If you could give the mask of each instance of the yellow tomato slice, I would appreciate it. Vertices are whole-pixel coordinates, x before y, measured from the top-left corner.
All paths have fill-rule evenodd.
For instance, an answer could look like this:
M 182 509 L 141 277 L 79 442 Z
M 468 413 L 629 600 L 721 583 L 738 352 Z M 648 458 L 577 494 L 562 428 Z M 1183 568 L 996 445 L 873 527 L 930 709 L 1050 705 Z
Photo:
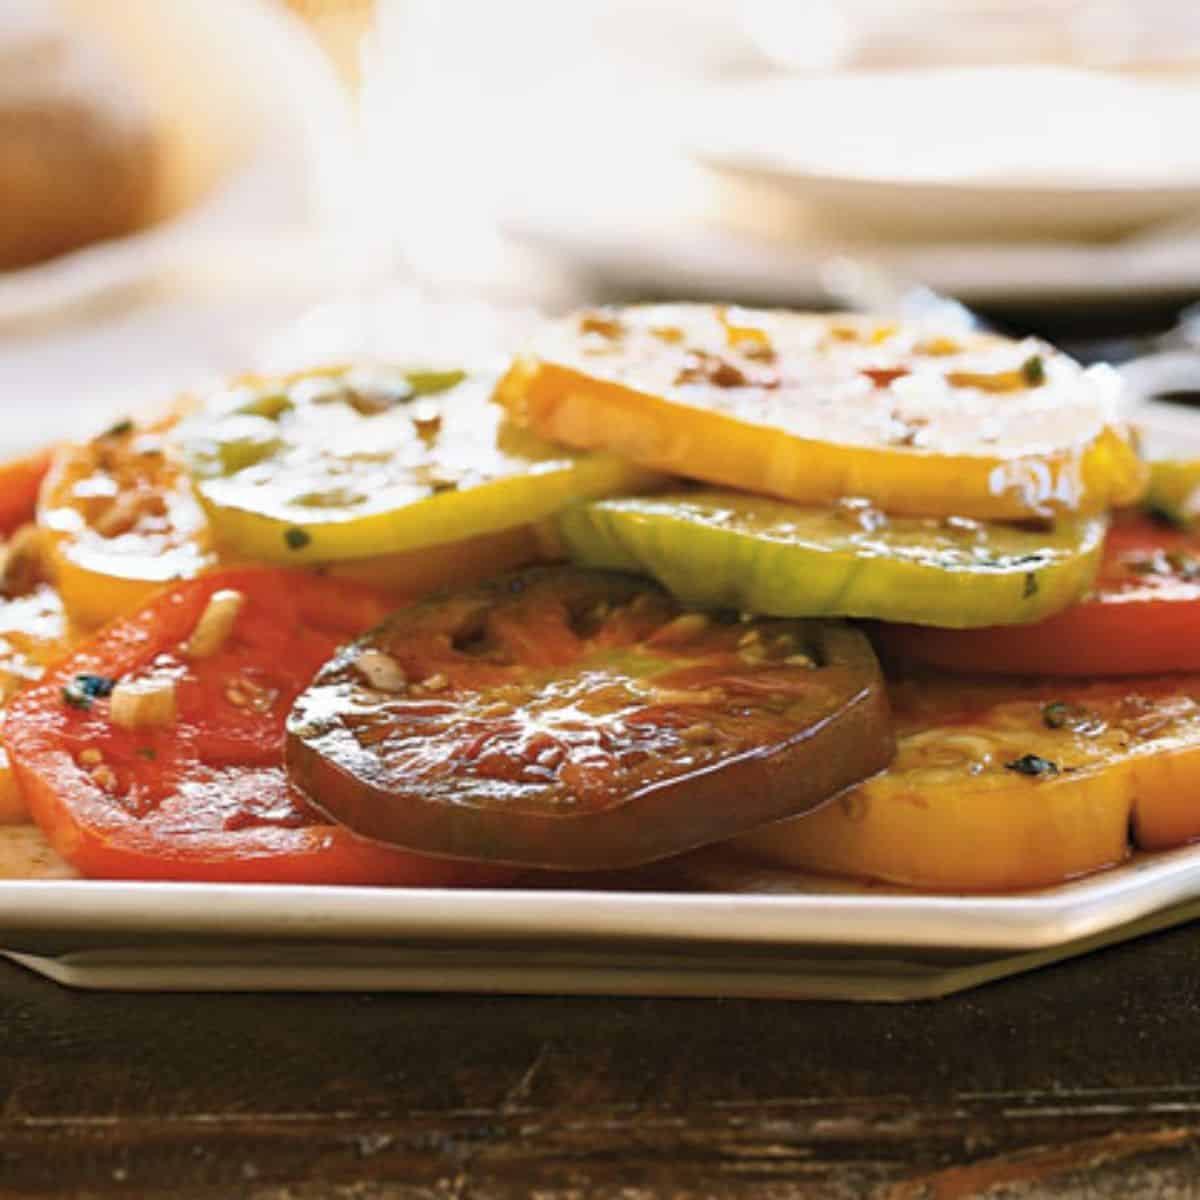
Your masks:
M 247 558 L 293 566 L 403 553 L 506 530 L 548 517 L 571 500 L 645 489 L 657 481 L 651 473 L 607 454 L 582 454 L 553 445 L 506 422 L 503 411 L 490 402 L 492 378 L 416 375 L 388 367 L 332 369 L 279 379 L 250 380 L 215 397 L 179 431 L 184 450 L 219 544 Z
M 15 532 L 20 526 L 33 519 L 39 489 L 48 470 L 54 453 L 52 448 L 44 448 L 25 455 L 0 462 L 0 529 L 7 533 Z
M 168 435 L 173 417 L 148 427 L 125 420 L 90 442 L 59 448 L 40 494 L 37 521 L 44 538 L 48 563 L 71 619 L 82 627 L 94 627 L 137 606 L 168 581 L 192 577 L 216 563 L 206 518 L 194 495 L 189 478 L 175 454 Z
M 46 667 L 67 653 L 74 641 L 59 594 L 42 577 L 41 540 L 32 524 L 17 531 L 0 550 L 0 705 L 26 686 L 41 679 Z M 4 751 L 0 747 L 0 826 L 29 820 L 19 782 Z
M 5 701 L 26 685 L 41 678 L 45 667 L 66 653 L 72 643 L 71 633 L 61 600 L 54 588 L 45 583 L 39 583 L 23 595 L 0 595 L 0 702 Z
M 887 771 L 815 813 L 753 833 L 738 843 L 756 856 L 814 872 L 880 879 L 924 888 L 972 891 L 1003 890 L 1049 885 L 1118 863 L 1129 853 L 1130 841 L 1144 849 L 1162 849 L 1200 838 L 1200 677 L 1183 676 L 1078 684 L 961 681 L 930 677 L 891 688 L 899 736 L 897 758 Z
M 173 417 L 150 427 L 123 422 L 90 443 L 60 448 L 42 495 L 38 521 L 47 564 L 73 622 L 88 629 L 139 607 L 152 593 L 172 579 L 190 577 L 215 566 L 244 560 L 232 548 L 217 547 L 206 515 L 179 460 L 173 441 Z M 319 564 L 320 570 L 376 586 L 404 600 L 452 584 L 474 581 L 545 557 L 540 540 L 529 525 L 520 525 L 411 551 Z
M 1145 507 L 1176 526 L 1188 530 L 1194 529 L 1200 516 L 1200 459 L 1154 461 L 1150 465 L 1150 481 L 1145 497 Z
M 884 324 L 874 319 L 662 304 L 579 314 L 548 326 L 501 380 L 495 396 L 515 420 L 545 437 L 579 448 L 608 450 L 646 467 L 809 504 L 863 496 L 891 514 L 1016 519 L 1075 511 L 1093 512 L 1138 499 L 1146 473 L 1116 416 L 1117 378 L 1107 367 L 1087 368 L 1041 344 L 975 333 L 949 336 L 918 325 Z

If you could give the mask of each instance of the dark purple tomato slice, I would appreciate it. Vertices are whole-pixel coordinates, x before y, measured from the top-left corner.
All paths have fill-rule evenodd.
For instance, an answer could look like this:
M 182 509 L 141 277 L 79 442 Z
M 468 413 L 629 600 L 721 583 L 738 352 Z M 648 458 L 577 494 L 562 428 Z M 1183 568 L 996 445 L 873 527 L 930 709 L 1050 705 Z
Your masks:
M 885 693 L 873 652 L 863 634 L 836 622 L 788 619 L 748 620 L 685 610 L 656 585 L 629 575 L 556 566 L 519 572 L 406 607 L 329 662 L 295 704 L 288 724 L 287 769 L 316 806 L 360 835 L 431 854 L 549 868 L 606 869 L 652 861 L 806 810 L 886 766 L 894 751 Z

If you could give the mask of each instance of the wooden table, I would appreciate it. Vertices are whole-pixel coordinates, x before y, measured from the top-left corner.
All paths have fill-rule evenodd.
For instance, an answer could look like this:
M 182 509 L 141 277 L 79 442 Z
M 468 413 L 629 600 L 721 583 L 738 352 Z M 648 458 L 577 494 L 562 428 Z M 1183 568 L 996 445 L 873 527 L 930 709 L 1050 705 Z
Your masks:
M 988 1196 L 1166 1197 L 1200 1195 L 1200 927 L 1186 927 L 943 1001 L 900 1006 L 789 1002 L 407 995 L 134 995 L 70 992 L 6 964 L 0 970 L 0 1196 L 333 1198 L 433 1197 L 565 1200 L 587 1197 L 873 1198 L 927 1200 Z

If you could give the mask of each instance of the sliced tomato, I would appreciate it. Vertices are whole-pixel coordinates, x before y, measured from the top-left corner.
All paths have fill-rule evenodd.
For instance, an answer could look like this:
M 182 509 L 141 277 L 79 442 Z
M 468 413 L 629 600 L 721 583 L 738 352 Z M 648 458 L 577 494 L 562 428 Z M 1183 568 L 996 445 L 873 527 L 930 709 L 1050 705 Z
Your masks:
M 1158 851 L 1200 838 L 1200 677 L 1177 674 L 1137 680 L 1012 680 L 920 675 L 889 683 L 898 742 L 898 755 L 888 770 L 815 813 L 750 834 L 740 845 L 755 855 L 801 870 L 879 879 L 924 888 L 971 891 L 1006 890 L 1050 885 L 1122 862 L 1132 847 Z
M 747 622 L 686 611 L 656 585 L 626 574 L 540 567 L 403 608 L 374 632 L 340 652 L 297 702 L 289 721 L 288 768 L 317 806 L 367 836 L 433 853 L 544 867 L 591 869 L 626 866 L 670 855 L 809 808 L 885 766 L 893 749 L 878 665 L 863 634 L 833 622 L 764 619 Z
M 1200 539 L 1145 516 L 1126 515 L 1117 520 L 1108 534 L 1102 566 L 1092 591 L 1084 600 L 1047 620 L 1031 625 L 958 630 L 898 625 L 879 625 L 874 633 L 885 650 L 904 659 L 953 670 L 1008 674 L 1082 676 L 1141 675 L 1200 670 Z
M 178 432 L 180 444 L 219 544 L 251 560 L 297 566 L 417 553 L 467 539 L 494 535 L 545 518 L 572 500 L 647 488 L 658 478 L 615 456 L 580 454 L 509 425 L 489 398 L 494 380 L 487 374 L 411 372 L 359 365 L 278 378 L 248 378 L 213 396 Z
M 962 628 L 1035 621 L 1058 612 L 1086 593 L 1099 567 L 1107 521 L 1103 518 L 1064 518 L 1051 532 L 966 520 L 885 516 L 862 501 L 814 509 L 745 493 L 702 490 L 604 500 L 571 506 L 559 516 L 557 530 L 572 559 L 581 565 L 643 572 L 657 579 L 681 600 L 705 606 L 723 605 L 762 615 L 872 618 Z
M 339 644 L 378 620 L 383 610 L 375 593 L 356 585 L 285 570 L 251 568 L 216 572 L 161 593 L 137 613 L 108 625 L 10 706 L 3 737 L 33 816 L 58 852 L 88 877 L 263 882 L 450 885 L 496 881 L 495 871 L 425 858 L 365 841 L 317 816 L 284 774 L 282 756 L 285 717 L 295 697 Z M 114 724 L 114 708 L 122 685 L 152 680 L 173 686 L 174 719 L 160 725 Z M 237 614 L 226 637 L 197 657 L 192 636 L 232 593 Z
M 217 564 L 206 519 L 171 445 L 171 431 L 178 416 L 171 415 L 147 426 L 125 419 L 90 441 L 59 448 L 40 494 L 37 519 L 44 541 L 48 563 L 72 621 L 88 629 L 135 610 L 166 583 L 192 577 Z
M 497 386 L 496 398 L 516 421 L 545 438 L 582 449 L 603 450 L 654 470 L 806 504 L 825 505 L 845 497 L 865 498 L 890 515 L 1011 519 L 1100 511 L 1139 500 L 1148 475 L 1115 415 L 1119 381 L 1108 366 L 1085 368 L 1040 343 L 842 314 L 793 313 L 689 304 L 659 304 L 581 312 L 547 324 L 537 331 Z
M 46 448 L 19 457 L 0 462 L 0 533 L 9 534 L 23 524 L 33 520 L 39 489 L 52 461 L 53 449 Z
M 58 592 L 44 579 L 40 537 L 33 525 L 26 524 L 0 547 L 3 564 L 0 570 L 0 705 L 6 702 L 16 693 L 42 678 L 48 666 L 64 656 L 72 645 L 73 635 Z M 0 748 L 0 824 L 28 821 L 28 814 L 20 788 L 7 755 Z

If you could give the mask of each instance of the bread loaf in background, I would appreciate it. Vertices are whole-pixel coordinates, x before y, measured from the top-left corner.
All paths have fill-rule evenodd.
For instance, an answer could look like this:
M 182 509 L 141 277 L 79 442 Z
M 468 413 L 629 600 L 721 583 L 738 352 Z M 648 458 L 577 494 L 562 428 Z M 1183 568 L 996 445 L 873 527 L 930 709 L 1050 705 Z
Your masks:
M 132 233 L 150 221 L 157 210 L 162 154 L 154 116 L 146 96 L 103 45 L 81 29 L 75 28 L 50 0 L 4 0 L 0 7 L 0 271 L 30 265 L 100 240 Z

